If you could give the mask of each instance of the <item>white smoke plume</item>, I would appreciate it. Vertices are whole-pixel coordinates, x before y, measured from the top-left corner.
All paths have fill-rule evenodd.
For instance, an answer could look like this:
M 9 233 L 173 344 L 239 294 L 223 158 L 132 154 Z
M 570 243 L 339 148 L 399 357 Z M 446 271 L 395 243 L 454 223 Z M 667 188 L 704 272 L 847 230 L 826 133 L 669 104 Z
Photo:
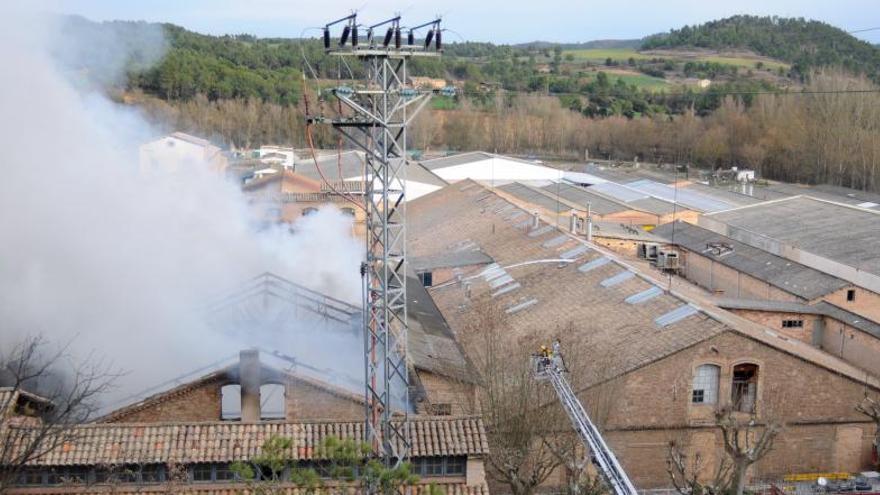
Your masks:
M 41 334 L 59 346 L 68 342 L 77 357 L 95 351 L 129 372 L 119 383 L 116 399 L 219 359 L 251 345 L 265 345 L 258 335 L 221 335 L 205 325 L 199 312 L 210 296 L 267 270 L 355 305 L 359 302 L 361 243 L 350 236 L 351 220 L 331 207 L 297 222 L 295 236 L 283 228 L 257 234 L 252 227 L 240 188 L 193 164 L 183 164 L 184 173 L 145 180 L 138 173 L 137 145 L 157 135 L 133 109 L 122 107 L 75 83 L 69 72 L 79 48 L 75 33 L 59 38 L 46 18 L 7 4 L 0 8 L 6 26 L 0 36 L 0 57 L 6 68 L 0 82 L 0 236 L 0 350 L 7 349 L 26 335 Z M 339 356 L 338 346 L 322 354 L 314 350 L 327 347 L 323 335 L 303 329 L 271 343 L 277 350 L 293 356 Z M 341 366 L 348 375 L 361 376 L 362 362 L 357 360 L 360 339 L 353 337 L 350 353 L 321 367 Z M 117 77 L 123 65 L 114 54 L 101 69 L 106 77 Z M 151 55 L 162 49 L 161 37 L 143 36 L 161 45 L 136 47 Z M 49 54 L 58 54 L 58 42 L 65 44 L 63 66 Z

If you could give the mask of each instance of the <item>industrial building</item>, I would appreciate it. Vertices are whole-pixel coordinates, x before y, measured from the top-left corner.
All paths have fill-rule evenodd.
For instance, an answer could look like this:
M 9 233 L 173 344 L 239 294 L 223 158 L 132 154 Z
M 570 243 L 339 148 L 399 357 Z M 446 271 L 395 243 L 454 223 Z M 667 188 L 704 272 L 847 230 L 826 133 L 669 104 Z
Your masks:
M 485 152 L 469 152 L 449 156 L 425 160 L 420 163 L 437 176 L 450 183 L 468 179 L 478 181 L 494 187 L 512 182 L 524 182 L 542 185 L 551 182 L 560 181 L 564 175 L 563 171 L 534 162 Z
M 435 272 L 423 267 L 422 278 L 433 281 L 427 291 L 455 333 L 473 330 L 481 308 L 489 307 L 500 319 L 503 338 L 532 349 L 558 338 L 572 347 L 583 346 L 589 358 L 573 363 L 570 380 L 575 391 L 601 425 L 604 436 L 639 489 L 669 486 L 666 457 L 670 440 L 686 446 L 688 456 L 699 455 L 711 465 L 724 456 L 719 432 L 711 417 L 716 407 L 726 404 L 753 416 L 758 423 L 772 419 L 786 424 L 772 451 L 749 471 L 752 481 L 801 472 L 860 471 L 870 466 L 874 424 L 853 409 L 863 396 L 880 392 L 876 376 L 812 345 L 719 308 L 711 301 L 668 290 L 665 283 L 621 260 L 609 251 L 544 222 L 476 181 L 460 181 L 410 203 L 410 251 L 415 258 L 444 258 L 443 268 Z M 471 358 L 482 351 L 478 348 L 465 348 Z
M 9 493 L 108 493 L 164 492 L 173 489 L 191 493 L 233 494 L 249 489 L 233 472 L 230 464 L 258 457 L 265 442 L 276 435 L 293 441 L 285 455 L 295 468 L 313 468 L 326 479 L 326 460 L 318 447 L 324 438 L 363 440 L 365 427 L 363 381 L 334 369 L 345 363 L 314 363 L 315 349 L 295 357 L 271 350 L 247 349 L 227 359 L 132 396 L 124 405 L 112 408 L 96 421 L 74 427 L 42 455 L 30 460 Z M 409 460 L 420 479 L 412 492 L 426 494 L 432 484 L 453 495 L 483 495 L 488 493 L 483 461 L 489 447 L 481 418 L 464 412 L 472 409 L 475 376 L 467 360 L 421 283 L 413 275 L 409 281 L 411 403 L 407 427 L 411 444 Z M 267 273 L 207 304 L 208 323 L 227 335 L 245 331 L 257 343 L 279 341 L 277 332 L 286 333 L 299 324 L 335 343 L 341 335 L 359 349 L 362 345 L 360 309 Z M 0 440 L 14 448 L 2 459 L 15 458 L 15 448 L 27 448 L 28 432 L 39 426 L 38 412 L 41 398 L 18 389 L 0 390 Z M 346 350 L 337 345 L 329 351 L 343 360 Z M 331 486 L 346 486 L 344 480 L 323 480 Z M 282 484 L 281 489 L 295 489 L 293 482 Z M 357 491 L 359 484 L 349 482 L 350 490 Z
M 365 215 L 363 197 L 366 186 L 364 182 L 365 166 L 363 152 L 347 151 L 340 153 L 320 153 L 314 158 L 297 155 L 291 166 L 272 164 L 266 168 L 250 173 L 243 179 L 242 189 L 258 218 L 270 223 L 284 222 L 291 223 L 302 216 L 311 214 L 328 205 L 332 205 L 354 218 L 354 235 L 363 237 L 365 229 Z M 438 189 L 447 183 L 417 163 L 412 161 L 407 168 L 406 188 L 408 192 L 407 197 L 411 199 Z
M 170 173 L 181 171 L 182 167 L 206 167 L 210 171 L 222 176 L 229 165 L 228 159 L 221 149 L 207 140 L 181 132 L 175 132 L 141 145 L 139 149 L 139 166 L 141 175 L 148 175 L 159 172 Z
M 880 251 L 876 247 L 880 242 L 880 211 L 804 196 L 787 198 L 705 215 L 699 219 L 699 226 L 730 238 L 851 283 L 853 287 L 827 296 L 824 300 L 852 312 L 880 322 Z

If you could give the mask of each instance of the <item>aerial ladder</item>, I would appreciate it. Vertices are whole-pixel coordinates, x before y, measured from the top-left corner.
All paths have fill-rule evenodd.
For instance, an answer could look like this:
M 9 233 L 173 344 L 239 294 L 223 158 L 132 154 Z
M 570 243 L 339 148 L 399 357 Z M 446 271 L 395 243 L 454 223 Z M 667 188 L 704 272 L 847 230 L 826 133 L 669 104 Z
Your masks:
M 589 450 L 592 462 L 599 471 L 615 495 L 637 495 L 637 491 L 618 461 L 589 417 L 581 403 L 577 398 L 563 374 L 566 370 L 559 348 L 558 343 L 554 343 L 552 351 L 543 346 L 538 354 L 533 355 L 534 375 L 537 380 L 551 382 L 561 403 L 585 447 Z

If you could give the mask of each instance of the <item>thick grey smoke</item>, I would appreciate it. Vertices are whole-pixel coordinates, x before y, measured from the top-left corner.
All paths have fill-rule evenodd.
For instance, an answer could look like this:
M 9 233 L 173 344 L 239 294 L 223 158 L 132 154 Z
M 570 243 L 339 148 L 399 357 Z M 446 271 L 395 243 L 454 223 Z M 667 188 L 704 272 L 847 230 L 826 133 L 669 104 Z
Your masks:
M 200 312 L 210 296 L 267 270 L 354 304 L 359 300 L 361 244 L 350 237 L 350 219 L 331 208 L 297 222 L 295 236 L 284 229 L 255 233 L 239 188 L 192 164 L 173 176 L 142 178 L 138 173 L 137 146 L 156 134 L 131 108 L 124 108 L 71 82 L 68 71 L 78 53 L 90 53 L 75 46 L 81 42 L 94 43 L 93 39 L 80 40 L 69 34 L 61 39 L 52 30 L 53 22 L 8 7 L 0 7 L 6 23 L 0 38 L 0 58 L 8 69 L 0 80 L 0 172 L 0 348 L 7 348 L 27 334 L 41 333 L 59 345 L 70 341 L 73 353 L 83 356 L 94 349 L 130 372 L 121 380 L 118 396 L 124 396 L 253 345 L 267 346 L 258 335 L 227 335 L 206 326 Z M 295 329 L 270 344 L 289 355 L 324 359 L 315 349 L 326 347 L 321 333 Z M 361 340 L 353 339 L 351 360 L 342 370 L 357 377 L 362 371 L 355 352 Z M 124 66 L 115 54 L 100 69 L 113 78 Z M 161 39 L 146 34 L 143 38 L 160 46 L 128 47 L 150 54 L 161 48 Z M 65 65 L 57 64 L 58 42 L 64 43 Z

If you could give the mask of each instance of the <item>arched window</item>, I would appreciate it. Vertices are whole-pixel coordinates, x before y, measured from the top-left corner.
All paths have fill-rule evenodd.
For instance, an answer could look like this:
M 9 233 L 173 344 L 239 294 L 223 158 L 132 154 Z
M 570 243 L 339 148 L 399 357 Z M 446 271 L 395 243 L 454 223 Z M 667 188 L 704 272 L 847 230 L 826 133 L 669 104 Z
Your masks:
M 267 420 L 278 419 L 285 419 L 285 390 L 283 385 L 277 384 L 265 384 L 260 387 L 261 407 L 261 419 Z
M 308 207 L 302 210 L 302 215 L 304 216 L 308 216 L 317 213 L 318 209 L 313 207 Z
M 759 369 L 758 365 L 750 363 L 745 363 L 734 366 L 733 371 L 731 398 L 732 405 L 735 410 L 743 412 L 754 413 L 757 397 L 758 373 Z
M 237 421 L 241 419 L 241 387 L 237 384 L 231 384 L 221 387 L 221 420 L 228 421 Z
M 694 374 L 692 390 L 692 403 L 699 404 L 717 404 L 720 369 L 720 367 L 712 364 L 705 364 L 697 367 Z
M 341 210 L 343 214 L 349 216 L 353 217 L 355 216 L 355 212 L 354 208 L 349 207 L 345 207 L 341 209 Z

